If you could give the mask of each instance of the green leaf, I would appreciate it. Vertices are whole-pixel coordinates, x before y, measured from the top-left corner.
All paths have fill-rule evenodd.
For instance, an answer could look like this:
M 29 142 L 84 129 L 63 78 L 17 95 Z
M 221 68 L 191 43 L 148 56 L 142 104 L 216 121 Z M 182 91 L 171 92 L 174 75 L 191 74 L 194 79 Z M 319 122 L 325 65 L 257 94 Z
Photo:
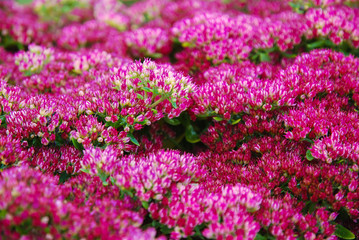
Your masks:
M 28 219 L 23 220 L 20 224 L 15 226 L 16 231 L 22 235 L 26 235 L 30 233 L 30 232 L 33 228 L 32 223 L 32 219 L 30 218 L 26 218 Z
M 56 134 L 55 145 L 58 147 L 60 147 L 64 145 L 65 144 L 65 140 L 62 138 L 60 134 Z
M 148 209 L 149 205 L 150 204 L 146 201 L 140 201 L 142 202 L 142 206 L 146 209 Z
M 219 121 L 223 121 L 223 118 L 218 116 L 217 117 L 213 117 L 214 120 Z
M 312 43 L 308 43 L 307 45 L 307 48 L 311 50 L 317 48 L 323 47 L 325 44 L 326 43 L 325 40 L 319 40 Z
M 160 228 L 161 234 L 162 232 L 165 236 L 166 235 L 170 234 L 173 230 L 173 228 L 168 228 L 168 226 L 163 224 L 161 224 Z
M 311 214 L 315 211 L 316 205 L 317 204 L 311 201 L 307 201 L 307 202 L 302 211 L 305 214 L 309 214 L 307 213 Z
M 312 154 L 310 150 L 307 150 L 306 155 L 307 160 L 311 161 L 315 158 L 312 156 Z
M 306 141 L 310 143 L 314 143 L 314 141 L 313 140 L 308 138 L 304 138 L 303 140 L 302 138 L 302 141 Z
M 268 53 L 259 53 L 259 58 L 260 62 L 270 62 L 271 60 L 271 59 Z
M 1 39 L 0 44 L 2 44 L 6 50 L 6 48 L 9 48 L 15 47 L 18 48 L 19 50 L 23 50 L 24 49 L 24 45 L 14 40 L 11 36 L 7 35 L 6 35 Z
M 5 127 L 6 129 L 7 125 L 6 120 L 6 115 L 2 115 L 0 116 L 1 124 L 0 126 L 2 127 Z
M 268 239 L 264 236 L 258 233 L 256 234 L 258 235 L 256 235 L 254 240 L 266 240 Z
M 242 120 L 240 118 L 236 120 L 232 120 L 231 125 L 239 124 L 238 123 Z
M 148 12 L 144 12 L 143 14 L 145 22 L 146 23 L 150 21 L 151 21 L 152 17 L 150 16 Z
M 131 142 L 138 146 L 140 146 L 140 144 L 139 143 L 133 135 L 132 133 L 128 133 L 127 136 L 128 137 L 130 138 Z
M 178 38 L 176 37 L 175 37 L 172 39 L 173 43 L 178 44 L 180 44 L 180 42 Z
M 70 174 L 69 174 L 65 171 L 61 173 L 59 179 L 59 184 L 62 184 L 66 182 L 71 176 Z
M 72 11 L 72 10 L 75 8 L 69 5 L 64 5 L 61 9 L 63 13 L 67 13 Z
M 282 55 L 287 58 L 293 58 L 297 57 L 298 54 L 292 53 L 281 52 Z
M 100 169 L 98 169 L 98 175 L 102 182 L 104 186 L 107 186 L 108 185 L 107 180 L 109 176 L 108 174 Z
M 159 90 L 158 92 L 158 88 L 154 88 L 152 92 L 154 93 L 154 96 L 160 95 Z
M 28 77 L 34 74 L 35 73 L 29 70 L 25 70 L 27 71 L 24 71 L 24 75 Z
M 203 236 L 202 231 L 202 230 L 206 228 L 207 224 L 203 223 L 199 225 L 198 225 L 194 228 L 195 234 L 192 236 L 196 239 L 200 239 L 202 240 L 207 239 Z
M 170 119 L 167 117 L 165 118 L 165 122 L 171 125 L 176 126 L 181 124 L 181 122 L 178 118 L 174 118 Z
M 75 148 L 81 151 L 84 149 L 82 144 L 78 143 L 78 141 L 76 139 L 71 137 L 71 140 Z
M 171 103 L 174 109 L 175 108 L 176 109 L 177 108 L 176 101 L 174 100 L 170 100 Z
M 17 3 L 24 5 L 29 4 L 33 2 L 33 0 L 16 0 Z
M 120 194 L 120 198 L 123 199 L 125 195 L 132 197 L 130 198 L 134 198 L 134 195 L 131 190 L 127 189 L 123 189 L 125 188 L 121 189 Z
M 6 217 L 7 211 L 5 209 L 1 209 L 0 212 L 0 219 L 4 219 Z
M 5 165 L 0 162 L 0 174 L 1 172 L 1 171 L 7 168 L 7 165 Z
M 153 58 L 158 59 L 156 58 L 161 58 L 163 55 L 160 53 L 154 53 L 149 55 L 151 56 L 149 57 Z
M 304 12 L 303 8 L 304 9 L 302 5 L 298 3 L 289 2 L 289 4 L 295 12 L 300 13 L 298 14 L 303 14 Z
M 292 8 L 296 8 L 300 7 L 300 4 L 292 2 L 289 2 L 289 4 Z
M 130 6 L 137 2 L 139 0 L 124 0 L 126 1 L 122 1 L 120 2 L 127 6 Z
M 79 170 L 81 171 L 88 174 L 90 173 L 89 169 L 85 169 L 83 168 Z
M 196 143 L 200 141 L 200 138 L 196 131 L 195 131 L 193 126 L 190 124 L 186 127 L 185 136 L 187 141 L 191 143 Z
M 183 42 L 182 45 L 182 47 L 187 48 L 185 47 L 190 47 L 192 44 L 188 42 Z
M 334 234 L 338 237 L 344 239 L 355 239 L 355 235 L 349 230 L 343 226 L 339 224 L 337 224 L 336 227 L 335 232 Z
M 147 87 L 142 87 L 142 89 L 146 92 L 153 92 L 153 89 L 151 89 Z
M 144 98 L 141 94 L 137 94 L 137 98 L 141 99 L 142 101 Z
M 115 179 L 111 176 L 110 175 L 110 180 L 113 185 L 117 184 L 116 183 L 116 179 Z

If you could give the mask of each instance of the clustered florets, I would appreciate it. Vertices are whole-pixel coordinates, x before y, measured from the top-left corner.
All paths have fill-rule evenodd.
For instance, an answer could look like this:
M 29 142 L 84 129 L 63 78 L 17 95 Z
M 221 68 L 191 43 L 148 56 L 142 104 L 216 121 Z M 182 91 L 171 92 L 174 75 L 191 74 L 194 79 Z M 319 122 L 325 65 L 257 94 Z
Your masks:
M 49 0 L 15 1 L 0 1 L 0 238 L 15 239 L 277 239 L 353 239 L 359 232 L 359 58 L 359 9 L 356 0 L 252 0 L 148 0 L 144 1 L 116 0 Z

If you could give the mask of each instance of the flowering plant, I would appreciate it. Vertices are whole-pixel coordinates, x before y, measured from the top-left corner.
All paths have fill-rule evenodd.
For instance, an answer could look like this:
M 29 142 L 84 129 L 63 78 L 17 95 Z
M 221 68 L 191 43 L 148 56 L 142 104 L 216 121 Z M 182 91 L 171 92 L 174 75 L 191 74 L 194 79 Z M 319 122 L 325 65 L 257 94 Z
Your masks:
M 357 0 L 320 0 L 316 1 L 294 0 L 121 0 L 3 0 L 0 6 L 0 239 L 227 239 L 299 239 L 355 239 L 359 234 L 359 14 Z

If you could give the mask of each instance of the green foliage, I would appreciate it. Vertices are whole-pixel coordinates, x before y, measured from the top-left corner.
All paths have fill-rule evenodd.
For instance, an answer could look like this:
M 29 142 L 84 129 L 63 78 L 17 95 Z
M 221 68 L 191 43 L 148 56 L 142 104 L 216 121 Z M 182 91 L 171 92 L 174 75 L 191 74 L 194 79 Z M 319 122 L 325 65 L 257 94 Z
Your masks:
M 157 221 L 153 221 L 151 225 L 158 231 L 165 235 L 169 235 L 174 229 L 175 228 L 168 228 L 167 225 L 162 224 Z
M 16 0 L 17 3 L 24 5 L 30 4 L 34 1 L 32 0 Z
M 26 218 L 28 219 L 23 220 L 20 224 L 15 226 L 15 231 L 19 233 L 21 235 L 26 235 L 30 233 L 30 232 L 33 228 L 32 223 L 32 219 L 30 218 Z
M 186 128 L 185 135 L 187 141 L 191 143 L 196 143 L 200 141 L 200 139 L 199 135 L 195 130 L 193 126 L 194 125 L 188 124 Z
M 90 173 L 89 169 L 88 169 L 83 168 L 79 170 L 81 171 L 88 174 Z
M 71 137 L 71 141 L 75 148 L 81 151 L 85 150 L 84 149 L 83 145 L 76 140 L 76 139 Z
M 312 154 L 310 150 L 307 150 L 306 155 L 306 157 L 308 161 L 312 161 L 314 158 L 312 155 Z
M 258 232 L 254 240 L 275 240 L 276 238 L 269 233 L 269 231 L 263 228 L 259 231 L 261 232 Z
M 267 240 L 267 238 L 259 233 L 258 232 L 255 238 L 255 240 Z
M 212 118 L 215 120 L 218 121 L 223 121 L 223 118 L 218 116 Z
M 34 10 L 39 16 L 40 17 L 45 21 L 57 23 L 61 23 L 62 18 L 65 18 L 70 19 L 75 18 L 76 20 L 76 16 L 71 14 L 72 11 L 76 8 L 86 8 L 87 4 L 83 2 L 79 1 L 71 0 L 68 0 L 64 1 L 60 1 L 59 3 L 55 4 L 54 5 L 51 1 L 49 2 L 45 2 L 41 5 L 36 6 Z M 27 0 L 20 0 L 23 1 L 29 1 Z
M 140 146 L 139 142 L 137 140 L 133 135 L 133 134 L 129 132 L 128 134 L 127 132 L 127 137 L 129 137 L 131 141 L 131 142 L 138 146 Z
M 7 165 L 0 163 L 0 172 L 7 168 Z
M 305 13 L 305 6 L 304 6 L 300 3 L 289 2 L 289 4 L 292 8 L 293 11 L 297 13 L 301 14 Z
M 181 124 L 181 122 L 180 118 L 175 118 L 169 119 L 167 116 L 165 119 L 165 122 L 173 126 L 177 126 Z
M 343 226 L 339 224 L 336 225 L 335 234 L 336 236 L 343 239 L 355 239 L 355 235 L 349 230 Z
M 110 180 L 112 184 L 112 185 L 116 185 L 116 180 L 111 176 L 110 175 Z
M 316 209 L 316 203 L 315 203 L 311 201 L 307 201 L 305 206 L 304 207 L 302 211 L 303 214 L 309 214 L 307 213 L 312 214 Z
M 354 48 L 349 42 L 345 41 L 337 45 L 338 44 L 333 43 L 330 39 L 326 37 L 322 37 L 313 39 L 307 39 L 303 36 L 300 43 L 292 48 L 284 52 L 281 51 L 277 45 L 275 45 L 271 48 L 265 49 L 253 49 L 248 57 L 253 63 L 268 62 L 275 60 L 271 58 L 271 54 L 274 53 L 279 56 L 279 60 L 282 58 L 294 58 L 304 52 L 309 52 L 315 49 L 332 49 L 343 53 L 346 55 L 350 54 L 359 57 L 359 48 Z M 294 5 L 297 6 L 297 4 Z
M 256 62 L 254 63 L 267 62 L 271 61 L 271 58 L 269 54 L 275 50 L 276 49 L 273 48 L 269 49 L 255 49 L 251 52 L 249 57 L 251 61 Z
M 132 198 L 133 199 L 137 199 L 137 197 L 135 195 L 135 191 L 131 189 L 129 189 L 121 188 L 120 191 L 120 199 L 122 199 L 126 196 L 128 196 Z
M 5 209 L 0 209 L 0 220 L 5 219 L 7 212 Z
M 25 48 L 25 46 L 19 42 L 18 42 L 11 37 L 12 36 L 7 35 L 3 36 L 0 34 L 0 46 L 2 46 L 8 51 L 12 52 L 16 52 L 20 50 L 24 50 Z
M 71 174 L 69 174 L 65 171 L 61 173 L 60 172 L 59 180 L 59 184 L 62 184 L 66 182 L 71 176 Z
M 149 202 L 145 201 L 141 201 L 142 205 L 145 209 L 148 209 L 149 205 Z
M 0 127 L 2 127 L 6 128 L 7 126 L 6 119 L 6 115 L 4 114 L 5 115 L 0 115 L 1 124 Z
M 97 169 L 98 174 L 97 174 L 105 187 L 106 186 L 108 185 L 107 179 L 109 178 L 109 174 L 108 174 L 100 169 Z
M 231 118 L 230 120 L 230 124 L 233 125 L 234 125 L 238 124 L 241 120 L 241 118 L 235 119 L 236 118 Z

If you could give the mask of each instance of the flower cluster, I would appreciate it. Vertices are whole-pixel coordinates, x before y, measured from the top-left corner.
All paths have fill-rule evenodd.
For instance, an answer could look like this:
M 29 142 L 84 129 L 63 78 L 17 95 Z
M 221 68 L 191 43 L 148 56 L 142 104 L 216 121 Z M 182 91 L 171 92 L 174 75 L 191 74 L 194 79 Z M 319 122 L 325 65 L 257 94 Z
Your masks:
M 1 45 L 12 47 L 17 46 L 22 47 L 22 44 L 27 45 L 34 43 L 39 44 L 48 42 L 53 40 L 55 37 L 48 33 L 50 28 L 48 24 L 40 21 L 35 13 L 31 11 L 27 8 L 20 7 L 16 4 L 11 1 L 2 1 L 0 4 L 0 16 L 2 20 L 0 24 L 1 34 L 0 32 L 1 40 L 0 39 Z
M 180 61 L 185 61 L 188 66 L 191 57 L 197 59 L 198 63 L 193 64 L 192 68 L 198 68 L 201 64 L 201 55 L 203 55 L 204 61 L 209 61 L 216 65 L 225 62 L 235 63 L 244 59 L 248 59 L 251 51 L 255 49 L 268 49 L 273 48 L 277 45 L 282 52 L 291 48 L 296 44 L 300 43 L 302 34 L 303 35 L 307 27 L 303 16 L 292 13 L 285 12 L 263 19 L 257 16 L 249 15 L 239 15 L 235 17 L 218 13 L 211 13 L 199 14 L 191 19 L 185 19 L 177 22 L 171 30 L 174 35 L 186 50 L 177 54 Z M 266 55 L 264 53 L 258 55 L 261 59 L 265 61 Z
M 69 174 L 79 173 L 81 168 L 80 161 L 81 159 L 79 150 L 78 150 L 72 146 L 65 146 L 61 147 L 61 153 L 58 148 L 51 148 L 43 147 L 37 150 L 35 154 L 34 154 L 29 162 L 30 165 L 39 168 L 41 171 L 51 173 L 63 173 L 65 172 Z
M 81 163 L 90 173 L 95 174 L 103 173 L 108 174 L 105 181 L 110 174 L 116 185 L 127 190 L 135 190 L 138 198 L 142 201 L 148 201 L 152 199 L 160 200 L 166 196 L 173 185 L 178 182 L 186 184 L 197 181 L 205 172 L 195 163 L 195 159 L 189 155 L 180 155 L 178 152 L 172 151 L 167 152 L 161 151 L 155 154 L 151 154 L 147 157 L 139 157 L 131 156 L 127 158 L 118 159 L 116 151 L 110 147 L 105 150 L 100 152 L 100 150 L 94 149 L 86 151 L 83 159 Z
M 0 238 L 13 239 L 253 239 L 355 239 L 359 234 L 359 73 L 358 2 L 352 0 L 111 0 L 4 0 L 0 5 Z
M 149 57 L 158 58 L 171 52 L 171 47 L 170 40 L 168 35 L 165 31 L 160 28 L 140 28 L 126 34 L 125 40 L 126 44 L 129 49 L 131 55 L 135 57 Z
M 330 6 L 325 9 L 309 9 L 305 16 L 308 21 L 309 28 L 306 34 L 306 38 L 324 37 L 328 37 L 335 44 L 339 44 L 345 41 L 347 42 L 355 48 L 359 47 L 359 32 L 355 27 L 359 20 L 359 13 L 358 9 L 346 7 Z
M 96 179 L 81 179 L 85 182 L 80 181 L 64 185 L 58 185 L 56 177 L 45 175 L 38 171 L 29 169 L 26 167 L 17 167 L 3 172 L 0 181 L 0 197 L 1 201 L 0 230 L 0 236 L 10 239 L 17 239 L 21 237 L 26 237 L 30 239 L 43 239 L 50 238 L 54 239 L 69 238 L 96 238 L 103 237 L 108 239 L 112 238 L 131 239 L 135 237 L 139 239 L 156 239 L 156 233 L 154 229 L 150 228 L 143 231 L 138 226 L 142 219 L 141 214 L 127 209 L 131 206 L 131 202 L 119 199 L 101 198 L 101 190 L 89 190 L 92 188 L 96 189 L 100 188 Z M 93 182 L 87 186 L 88 191 L 86 195 L 78 196 L 76 200 L 72 201 L 75 193 L 79 194 L 82 187 L 86 186 L 86 180 Z M 83 201 L 87 198 L 91 199 L 94 195 L 98 197 L 96 204 L 86 203 Z M 101 221 L 100 225 L 96 224 Z
M 164 199 L 157 203 L 151 203 L 148 209 L 152 218 L 167 226 L 174 229 L 171 235 L 172 240 L 193 235 L 195 231 L 199 231 L 202 225 L 203 231 L 203 236 L 209 239 L 229 238 L 235 234 L 237 240 L 241 238 L 253 240 L 259 230 L 259 224 L 255 222 L 250 213 L 259 209 L 261 201 L 261 197 L 255 194 L 249 189 L 238 184 L 235 186 L 224 187 L 219 193 L 214 193 L 208 194 L 203 188 L 194 186 L 185 186 L 181 185 L 171 189 L 171 197 Z
M 332 5 L 347 4 L 353 4 L 357 1 L 353 0 L 313 0 L 307 1 L 309 0 L 290 0 L 288 1 L 299 5 L 305 9 L 306 9 L 314 7 L 320 7 L 324 8 Z M 295 5 L 291 4 L 294 6 L 297 6 Z
M 58 23 L 62 21 L 71 20 L 74 18 L 77 20 L 75 11 L 76 9 L 87 8 L 89 5 L 90 0 L 73 1 L 75 0 L 34 0 L 33 5 L 34 10 L 41 19 L 45 21 Z
M 23 162 L 25 162 L 30 159 L 31 159 L 33 151 L 33 149 L 25 149 L 21 146 L 21 142 L 8 136 L 1 132 L 0 137 L 0 158 L 1 162 L 0 163 L 2 167 L 3 168 L 16 164 Z
M 121 56 L 125 48 L 121 44 L 123 40 L 119 32 L 101 22 L 93 20 L 90 20 L 81 25 L 72 24 L 63 28 L 59 37 L 57 40 L 57 44 L 62 47 L 66 49 L 74 50 L 78 50 L 81 48 L 93 48 L 97 49 L 106 50 L 109 52 L 118 52 Z M 116 38 L 117 40 L 115 46 L 111 46 L 114 44 L 111 44 Z M 110 44 L 108 41 L 110 37 L 111 40 Z
M 39 73 L 48 62 L 51 61 L 52 50 L 50 49 L 46 49 L 40 46 L 32 45 L 29 46 L 29 51 L 27 52 L 19 52 L 15 57 L 15 64 L 19 66 L 19 71 L 24 72 L 25 75 L 31 75 L 35 73 Z

